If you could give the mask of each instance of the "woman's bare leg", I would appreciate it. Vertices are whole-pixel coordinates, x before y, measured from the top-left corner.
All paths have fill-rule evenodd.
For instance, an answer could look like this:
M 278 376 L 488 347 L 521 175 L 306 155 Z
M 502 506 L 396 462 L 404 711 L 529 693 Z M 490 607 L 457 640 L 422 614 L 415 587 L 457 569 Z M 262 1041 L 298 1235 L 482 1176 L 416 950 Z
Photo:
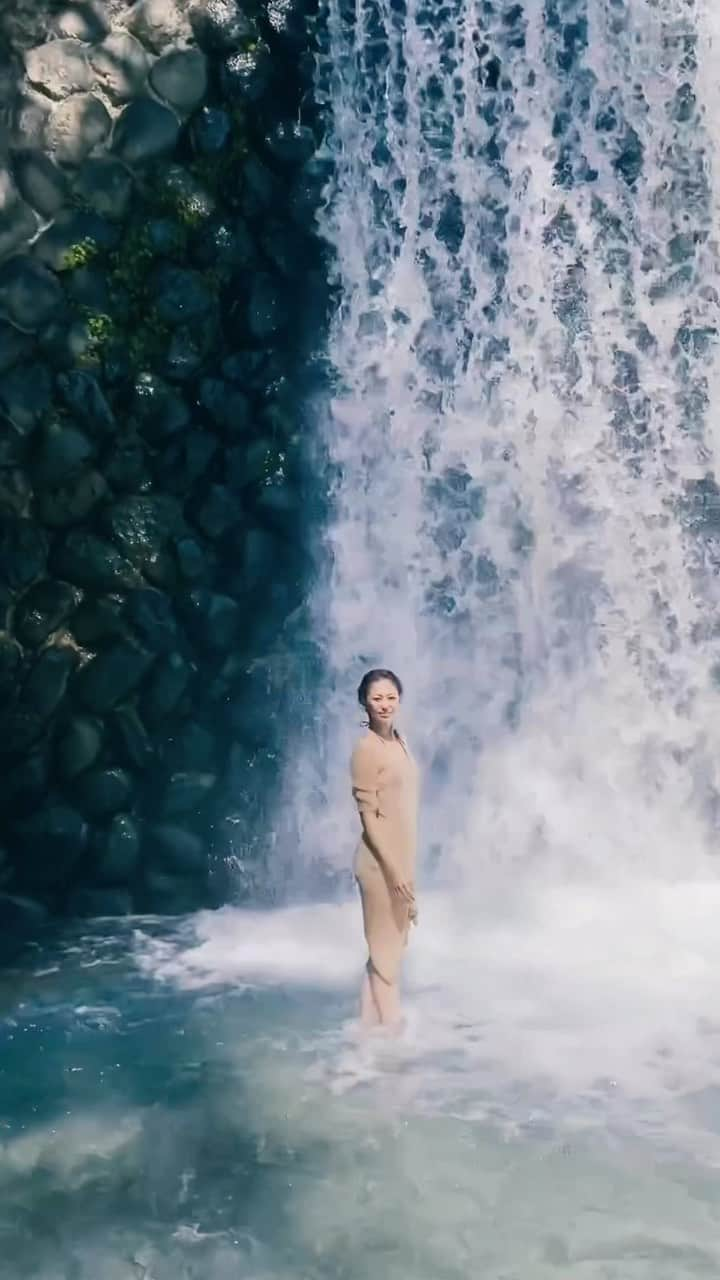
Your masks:
M 380 1024 L 380 1013 L 375 1000 L 370 980 L 368 964 L 363 978 L 360 1001 L 360 1019 L 362 1027 L 369 1028 Z
M 397 1027 L 401 1020 L 399 987 L 397 983 L 389 983 L 383 980 L 375 970 L 369 967 L 368 971 L 369 985 L 377 1011 L 380 1024 L 389 1027 Z

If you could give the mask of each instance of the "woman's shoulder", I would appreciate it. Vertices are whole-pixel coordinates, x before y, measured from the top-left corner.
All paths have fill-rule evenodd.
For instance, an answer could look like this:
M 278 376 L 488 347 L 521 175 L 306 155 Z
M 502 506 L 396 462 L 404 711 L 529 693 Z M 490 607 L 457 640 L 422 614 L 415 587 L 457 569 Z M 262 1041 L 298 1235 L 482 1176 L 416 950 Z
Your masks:
M 364 755 L 369 755 L 375 753 L 377 749 L 378 743 L 377 735 L 373 734 L 370 730 L 368 730 L 356 740 L 352 752 L 353 758 Z

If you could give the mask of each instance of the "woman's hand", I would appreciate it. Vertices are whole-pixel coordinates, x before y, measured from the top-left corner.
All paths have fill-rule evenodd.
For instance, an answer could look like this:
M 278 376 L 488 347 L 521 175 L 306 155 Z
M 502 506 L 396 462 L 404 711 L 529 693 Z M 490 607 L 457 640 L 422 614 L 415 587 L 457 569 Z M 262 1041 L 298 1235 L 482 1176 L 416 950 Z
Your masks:
M 393 880 L 391 886 L 392 894 L 410 905 L 414 905 L 415 899 L 414 886 L 411 881 L 399 880 Z
M 417 904 L 414 900 L 408 907 L 408 918 L 410 923 L 417 926 L 419 917 Z

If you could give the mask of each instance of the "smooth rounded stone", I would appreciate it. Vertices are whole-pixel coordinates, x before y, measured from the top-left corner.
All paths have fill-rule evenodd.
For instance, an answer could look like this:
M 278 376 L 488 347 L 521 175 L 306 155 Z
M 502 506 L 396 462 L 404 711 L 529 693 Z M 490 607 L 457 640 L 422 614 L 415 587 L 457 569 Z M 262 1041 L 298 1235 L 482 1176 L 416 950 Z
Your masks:
M 143 91 L 152 60 L 143 45 L 133 36 L 126 32 L 114 32 L 90 52 L 90 63 L 100 82 L 102 87 L 114 103 L 124 103 L 140 95 Z
M 0 417 L 0 469 L 7 473 L 5 481 L 18 470 L 23 469 L 22 478 L 27 481 L 24 471 L 26 458 L 26 442 L 24 438 L 10 422 L 7 418 Z M 7 489 L 7 484 L 0 480 L 0 486 L 3 490 Z M 20 514 L 27 508 L 22 506 L 15 513 Z
M 37 583 L 26 592 L 16 604 L 14 619 L 14 632 L 21 644 L 36 649 L 67 621 L 79 603 L 82 594 L 68 582 L 50 579 Z
M 100 253 L 114 249 L 117 245 L 119 237 L 118 229 L 96 213 L 81 211 L 63 212 L 50 227 L 39 236 L 34 245 L 35 256 L 54 271 L 59 272 L 71 271 L 86 265 Z
M 96 0 L 77 0 L 58 12 L 52 21 L 52 30 L 57 36 L 73 38 L 84 42 L 93 43 L 103 39 L 109 28 L 103 5 Z
M 259 244 L 266 257 L 279 273 L 294 282 L 301 275 L 303 280 L 303 294 L 307 294 L 308 258 L 308 237 L 284 223 L 269 221 L 259 235 Z
M 239 217 L 229 220 L 220 217 L 211 219 L 193 239 L 190 248 L 193 264 L 205 269 L 211 268 L 221 272 L 229 272 L 251 266 L 257 260 L 257 246 L 244 220 Z
M 211 576 L 212 564 L 206 552 L 194 538 L 182 538 L 175 544 L 175 553 L 180 575 L 184 581 L 191 584 L 198 585 L 208 580 Z
M 15 589 L 24 589 L 40 578 L 45 576 L 48 552 L 48 540 L 43 530 L 39 528 L 33 519 L 21 517 L 9 517 L 0 515 L 0 581 Z
M 175 710 L 186 692 L 192 673 L 190 665 L 180 653 L 174 652 L 158 659 L 154 670 L 145 690 L 142 705 L 143 718 L 153 725 L 163 720 Z
M 147 830 L 146 841 L 149 856 L 154 866 L 160 865 L 167 869 L 180 875 L 197 875 L 207 870 L 208 857 L 206 843 L 194 833 L 176 825 L 167 823 L 159 823 L 152 826 Z
M 94 329 L 98 323 L 97 317 L 107 317 L 113 307 L 107 274 L 94 260 L 87 265 L 79 267 L 64 276 L 63 282 L 68 298 L 78 305 L 86 315 L 94 317 L 90 328 Z M 105 356 L 107 344 L 103 344 L 103 356 Z M 100 320 L 101 326 L 106 321 Z
M 156 53 L 161 53 L 170 45 L 191 41 L 193 35 L 192 28 L 186 13 L 186 4 L 181 0 L 136 0 L 126 15 L 125 24 L 130 31 L 149 48 Z
M 78 807 L 82 813 L 91 818 L 97 819 L 108 818 L 127 809 L 132 795 L 132 782 L 130 776 L 124 769 L 117 767 L 92 768 L 82 774 L 75 785 L 74 792 Z
M 41 717 L 25 708 L 17 707 L 3 716 L 3 732 L 0 738 L 0 755 L 12 760 L 29 752 L 43 737 L 46 731 L 46 723 Z
M 206 473 L 218 451 L 217 440 L 209 433 L 198 430 L 190 430 L 184 432 L 168 444 L 160 457 L 158 467 L 158 476 L 162 478 L 162 483 L 170 492 L 185 496 L 194 483 Z
M 67 900 L 65 912 L 68 916 L 86 919 L 97 919 L 121 917 L 131 915 L 133 911 L 133 899 L 130 891 L 119 887 L 99 888 L 83 886 L 74 890 Z
M 173 258 L 184 258 L 187 240 L 187 233 L 185 227 L 178 221 L 172 218 L 154 218 L 149 221 L 146 227 L 147 242 L 154 256 Z
M 191 4 L 189 15 L 194 35 L 201 47 L 213 52 L 222 51 L 231 51 L 252 40 L 257 31 L 251 18 L 245 15 L 236 0 L 196 0 Z
M 83 530 L 72 530 L 53 553 L 53 569 L 60 577 L 78 586 L 98 591 L 112 591 L 137 585 L 141 582 L 138 572 L 110 543 L 94 534 Z
M 23 88 L 16 96 L 11 118 L 10 141 L 16 148 L 41 148 L 46 145 L 47 131 L 52 109 L 50 101 L 42 94 Z
M 57 39 L 25 51 L 25 68 L 29 82 L 52 99 L 61 100 L 72 94 L 82 93 L 91 87 L 92 77 L 85 48 L 75 39 Z
M 211 327 L 206 319 L 204 323 L 195 324 L 193 328 L 181 327 L 174 332 L 167 350 L 163 366 L 165 375 L 169 380 L 184 383 L 196 377 L 202 369 L 208 354 L 208 349 L 211 344 Z
M 134 433 L 119 439 L 110 452 L 103 460 L 103 473 L 108 483 L 116 493 L 140 493 L 150 488 L 150 476 L 146 446 L 139 436 Z
M 86 317 L 73 319 L 71 315 L 67 315 L 61 320 L 55 321 L 41 332 L 39 343 L 43 354 L 56 370 L 63 370 L 79 366 L 99 366 L 96 348 L 96 340 L 90 320 Z M 65 278 L 72 277 L 74 273 L 67 273 Z
M 32 754 L 12 768 L 5 770 L 3 778 L 3 807 L 5 814 L 10 813 L 20 816 L 33 811 L 39 800 L 44 800 L 48 787 L 49 774 L 47 752 L 42 749 Z
M 316 148 L 315 139 L 312 130 L 296 121 L 278 121 L 265 136 L 265 146 L 275 161 L 285 167 L 294 168 L 303 166 L 312 156 Z
M 23 361 L 29 354 L 34 344 L 31 336 L 23 332 L 10 323 L 0 321 L 0 374 L 4 374 L 9 369 Z
M 6 257 L 19 249 L 33 237 L 38 224 L 37 215 L 21 197 L 9 171 L 0 167 L 0 257 Z
M 182 114 L 190 113 L 203 99 L 207 90 L 207 63 L 204 55 L 199 49 L 177 49 L 165 53 L 153 66 L 150 73 L 150 83 L 155 93 Z
M 242 188 L 243 210 L 245 214 L 251 221 L 277 215 L 278 210 L 283 209 L 286 202 L 286 192 L 281 182 L 256 155 L 249 155 L 242 168 Z
M 126 216 L 130 206 L 133 192 L 133 178 L 121 161 L 109 156 L 89 157 L 78 173 L 74 185 L 75 196 L 97 214 L 114 221 L 122 221 Z
M 223 359 L 221 369 L 224 378 L 245 388 L 259 382 L 267 383 L 267 378 L 264 373 L 266 359 L 264 351 L 247 350 L 233 352 Z
M 165 915 L 183 915 L 197 911 L 199 905 L 197 876 L 181 876 L 173 872 L 164 872 L 151 867 L 144 870 L 140 901 L 142 910 L 146 912 L 154 912 Z
M 61 285 L 55 276 L 38 262 L 29 256 L 21 255 L 11 259 L 0 266 L 0 308 L 22 329 L 33 332 L 42 329 L 63 306 L 63 293 Z
M 155 656 L 128 640 L 118 640 L 84 666 L 77 676 L 75 687 L 80 702 L 89 710 L 97 714 L 106 713 L 123 701 L 141 683 L 153 664 Z
M 212 652 L 224 652 L 233 647 L 239 636 L 241 620 L 241 612 L 239 604 L 230 597 L 201 588 L 197 588 L 184 597 L 183 608 L 188 627 L 196 641 Z
M 251 337 L 258 342 L 266 342 L 286 327 L 289 319 L 288 313 L 275 282 L 269 274 L 259 272 L 255 275 L 247 308 L 247 325 Z
M 196 773 L 215 774 L 217 763 L 218 748 L 216 739 L 210 731 L 195 721 L 189 721 L 173 734 L 173 739 L 166 749 L 166 760 L 171 771 Z
M 53 645 L 43 651 L 30 671 L 21 691 L 21 706 L 46 721 L 54 714 L 65 698 L 70 677 L 77 664 L 77 653 L 68 645 Z
M 158 172 L 157 181 L 165 206 L 171 209 L 187 230 L 195 228 L 200 235 L 204 234 L 205 225 L 215 210 L 215 199 L 204 184 L 188 169 L 176 162 L 164 166 Z
M 179 133 L 179 123 L 175 115 L 167 108 L 151 99 L 138 99 L 128 105 L 116 120 L 113 134 L 112 149 L 129 165 L 141 165 L 157 159 L 173 151 L 177 142 Z
M 143 772 L 155 758 L 155 748 L 136 708 L 131 703 L 116 708 L 112 716 L 111 725 L 116 745 L 124 760 L 133 768 Z
M 102 437 L 109 435 L 116 429 L 115 416 L 96 378 L 88 372 L 78 369 L 74 369 L 58 375 L 56 384 L 63 401 L 82 423 L 95 434 Z
M 266 483 L 257 496 L 255 511 L 260 518 L 266 516 L 272 528 L 280 529 L 281 532 L 291 534 L 293 522 L 297 520 L 299 507 L 299 496 L 285 480 L 280 479 L 272 483 Z
M 227 112 L 221 108 L 205 105 L 194 116 L 190 126 L 190 135 L 193 148 L 200 155 L 216 155 L 224 148 L 229 139 L 231 130 L 231 121 Z
M 78 609 L 73 617 L 72 630 L 79 644 L 89 649 L 94 649 L 110 640 L 126 636 L 127 632 L 123 617 L 124 597 L 118 593 L 96 599 L 86 600 Z
M 113 503 L 105 510 L 103 520 L 105 528 L 129 562 L 143 569 L 164 550 L 174 534 L 185 531 L 180 504 L 168 495 L 129 495 Z
M 95 457 L 96 447 L 86 434 L 75 427 L 65 424 L 61 418 L 51 422 L 43 429 L 38 445 L 33 469 L 37 485 L 54 486 L 62 483 L 83 468 Z
M 50 407 L 52 394 L 52 384 L 49 371 L 46 366 L 38 363 L 19 365 L 11 369 L 0 377 L 0 408 L 20 434 L 26 434 L 32 431 Z
M 98 833 L 96 841 L 97 860 L 94 872 L 94 879 L 99 885 L 120 885 L 129 882 L 137 871 L 140 852 L 140 832 L 136 821 L 129 813 L 117 813 L 112 818 L 108 826 Z
M 0 893 L 0 961 L 6 963 L 16 955 L 26 941 L 33 937 L 41 930 L 47 919 L 47 909 L 38 902 L 28 897 L 6 893 Z
M 12 469 L 0 471 L 0 508 L 8 514 L 13 513 L 19 515 L 28 510 L 32 502 L 33 495 L 31 483 L 21 463 L 12 465 Z
M 149 588 L 135 590 L 128 593 L 125 609 L 125 615 L 134 632 L 144 647 L 155 653 L 168 653 L 178 648 L 181 643 L 181 637 L 170 599 L 163 592 Z
M 221 88 L 225 96 L 232 101 L 254 103 L 265 97 L 269 90 L 272 74 L 272 61 L 269 49 L 265 44 L 258 42 L 253 48 L 231 53 L 224 61 L 220 70 L 220 80 Z
M 0 632 L 0 699 L 5 702 L 13 698 L 17 689 L 17 683 L 22 663 L 22 651 L 18 642 L 5 632 Z
M 65 726 L 56 740 L 55 749 L 55 766 L 60 777 L 66 781 L 71 781 L 93 765 L 97 760 L 103 747 L 103 726 L 102 721 L 86 716 L 79 715 L 72 718 Z
M 41 149 L 28 149 L 17 153 L 13 158 L 13 170 L 16 183 L 23 198 L 28 204 L 44 217 L 53 218 L 69 199 L 69 186 L 66 176 Z
M 76 810 L 66 805 L 52 801 L 36 813 L 14 824 L 13 833 L 19 849 L 18 876 L 23 884 L 39 888 L 52 888 L 65 883 L 82 857 L 87 843 L 88 825 Z
M 92 93 L 76 95 L 59 104 L 53 111 L 46 130 L 48 148 L 60 165 L 79 166 L 91 152 L 106 141 L 112 128 L 112 120 L 103 102 Z
M 199 401 L 211 416 L 216 424 L 221 427 L 231 436 L 242 435 L 251 425 L 251 412 L 250 401 L 244 393 L 233 386 L 217 378 L 206 378 L 201 382 L 199 392 Z
M 155 303 L 155 309 L 160 320 L 173 328 L 203 319 L 215 308 L 215 300 L 204 278 L 200 273 L 190 269 L 163 264 L 153 274 L 151 288 Z
M 133 389 L 132 407 L 146 436 L 153 442 L 161 441 L 186 427 L 190 420 L 190 411 L 182 395 L 154 373 L 144 372 L 138 376 Z
M 51 529 L 60 529 L 83 522 L 98 504 L 102 502 L 107 495 L 108 489 L 104 476 L 95 470 L 89 470 L 77 475 L 73 476 L 58 486 L 40 493 L 37 498 L 37 512 L 42 523 Z
M 198 810 L 212 793 L 217 781 L 216 774 L 208 772 L 174 772 L 168 780 L 164 795 L 163 806 L 166 813 L 171 816 Z
M 186 505 L 187 514 L 206 537 L 213 541 L 222 537 L 242 520 L 243 512 L 236 495 L 224 486 L 212 483 L 200 500 L 192 500 Z
M 242 580 L 244 589 L 251 593 L 264 581 L 270 580 L 277 571 L 277 565 L 283 561 L 287 554 L 287 546 L 273 531 L 253 527 L 246 532 L 242 555 Z
M 170 545 L 168 548 L 151 553 L 141 572 L 149 585 L 165 592 L 174 592 L 177 587 L 177 574 L 175 564 Z

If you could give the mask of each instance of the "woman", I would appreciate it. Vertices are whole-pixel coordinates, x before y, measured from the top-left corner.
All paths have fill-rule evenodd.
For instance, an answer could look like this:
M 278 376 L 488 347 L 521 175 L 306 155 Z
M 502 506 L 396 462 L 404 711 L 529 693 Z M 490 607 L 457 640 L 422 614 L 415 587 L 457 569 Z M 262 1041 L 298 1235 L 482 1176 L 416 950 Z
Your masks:
M 410 923 L 417 921 L 414 880 L 415 868 L 418 791 L 417 768 L 406 743 L 393 725 L 403 691 L 399 678 L 389 670 L 371 670 L 362 678 L 357 695 L 368 716 L 369 731 L 356 743 L 351 762 L 352 789 L 362 823 L 362 835 L 355 854 L 354 871 L 361 895 L 365 936 L 369 953 L 361 999 L 361 1020 L 364 1026 L 398 1024 L 400 1013 L 398 978 L 403 951 L 407 943 Z

